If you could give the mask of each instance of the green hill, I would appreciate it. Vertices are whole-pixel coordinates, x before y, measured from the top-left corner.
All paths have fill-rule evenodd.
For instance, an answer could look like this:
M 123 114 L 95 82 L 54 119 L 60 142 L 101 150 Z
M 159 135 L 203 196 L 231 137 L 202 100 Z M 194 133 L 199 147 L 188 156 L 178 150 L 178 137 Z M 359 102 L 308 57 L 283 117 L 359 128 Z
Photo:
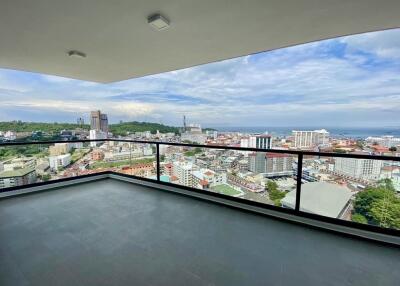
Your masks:
M 6 131 L 10 130 L 18 132 L 27 132 L 40 131 L 50 133 L 57 133 L 63 130 L 71 130 L 82 127 L 78 124 L 64 123 L 48 123 L 32 122 L 12 121 L 10 122 L 0 122 L 0 131 Z M 83 125 L 82 128 L 83 129 L 89 130 L 89 125 Z
M 90 129 L 90 125 L 85 125 L 81 126 L 77 124 L 67 123 L 48 123 L 32 122 L 13 121 L 9 122 L 0 122 L 0 131 L 6 131 L 10 130 L 18 132 L 27 132 L 40 131 L 51 134 L 56 134 L 63 130 L 73 130 L 79 128 L 86 130 Z M 156 123 L 140 122 L 132 121 L 134 122 L 126 122 L 115 124 L 110 124 L 109 127 L 110 131 L 115 135 L 125 135 L 129 133 L 148 131 L 154 134 L 158 130 L 162 133 L 172 132 L 177 133 L 179 132 L 179 128 Z
M 109 127 L 111 132 L 115 135 L 125 135 L 128 133 L 140 132 L 149 131 L 154 134 L 155 133 L 156 133 L 158 129 L 160 133 L 163 133 L 172 132 L 177 134 L 179 132 L 179 128 L 178 127 L 168 126 L 161 124 L 156 123 L 140 122 L 135 121 L 131 122 L 126 122 L 115 124 L 111 124 Z

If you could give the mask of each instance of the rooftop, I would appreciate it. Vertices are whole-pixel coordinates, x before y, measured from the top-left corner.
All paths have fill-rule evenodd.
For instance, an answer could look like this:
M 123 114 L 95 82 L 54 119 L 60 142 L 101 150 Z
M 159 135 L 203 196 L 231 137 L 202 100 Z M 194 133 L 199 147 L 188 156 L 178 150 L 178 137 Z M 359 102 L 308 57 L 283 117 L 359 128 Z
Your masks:
M 113 179 L 96 181 L 0 200 L 0 237 L 1 249 L 0 262 L 3 270 L 0 279 L 0 285 L 193 285 L 308 285 L 396 285 L 400 278 L 398 267 L 400 260 L 400 250 L 377 243 L 356 239 L 279 220 L 156 189 Z
M 302 185 L 301 190 L 301 210 L 304 211 L 331 217 L 338 217 L 350 199 L 352 195 L 351 191 L 348 188 L 331 183 L 323 182 L 310 182 Z M 282 201 L 285 206 L 294 207 L 296 196 L 296 191 L 290 191 Z
M 13 170 L 0 172 L 0 178 L 21 177 L 24 176 L 30 173 L 35 171 L 35 169 L 30 167 L 26 167 L 26 168 L 17 169 Z

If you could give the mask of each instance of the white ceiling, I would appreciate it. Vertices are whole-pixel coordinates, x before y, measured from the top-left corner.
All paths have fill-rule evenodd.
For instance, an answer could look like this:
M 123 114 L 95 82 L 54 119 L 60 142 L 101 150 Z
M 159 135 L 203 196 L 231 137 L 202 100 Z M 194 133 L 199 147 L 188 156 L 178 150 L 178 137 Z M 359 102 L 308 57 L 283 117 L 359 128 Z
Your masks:
M 394 0 L 141 0 L 0 0 L 0 67 L 37 72 L 99 82 L 110 82 L 173 70 L 249 54 L 312 41 L 344 35 L 390 28 L 400 27 L 400 0 Z M 147 17 L 157 11 L 170 20 L 171 27 L 167 30 L 159 32 L 152 29 L 147 23 Z M 65 53 L 72 48 L 87 53 L 87 58 L 83 59 L 70 58 Z

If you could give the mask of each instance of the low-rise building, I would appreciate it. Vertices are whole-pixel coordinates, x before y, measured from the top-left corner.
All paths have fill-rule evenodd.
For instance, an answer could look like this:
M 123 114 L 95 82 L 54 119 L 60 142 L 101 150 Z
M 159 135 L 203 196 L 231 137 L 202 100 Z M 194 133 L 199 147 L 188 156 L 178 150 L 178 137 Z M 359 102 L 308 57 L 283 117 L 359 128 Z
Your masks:
M 25 185 L 27 184 L 31 184 L 36 182 L 36 173 L 34 168 L 28 167 L 26 168 L 17 169 L 9 171 L 4 171 L 0 173 L 0 189 L 5 188 Z
M 49 164 L 51 169 L 56 170 L 60 168 L 63 168 L 67 166 L 71 163 L 71 156 L 68 152 L 68 154 L 65 154 L 57 156 L 50 156 L 49 159 Z
M 71 149 L 70 145 L 67 143 L 57 143 L 52 146 L 49 147 L 49 150 L 50 156 L 57 156 L 68 153 Z
M 105 156 L 104 157 L 104 152 L 100 150 L 94 150 L 91 154 L 92 161 L 93 160 L 97 161 L 101 161 L 103 160 Z
M 150 162 L 151 163 L 142 163 L 134 164 L 131 166 L 123 167 L 122 169 L 122 173 L 137 176 L 148 177 L 152 175 L 153 174 L 155 170 L 154 163 Z

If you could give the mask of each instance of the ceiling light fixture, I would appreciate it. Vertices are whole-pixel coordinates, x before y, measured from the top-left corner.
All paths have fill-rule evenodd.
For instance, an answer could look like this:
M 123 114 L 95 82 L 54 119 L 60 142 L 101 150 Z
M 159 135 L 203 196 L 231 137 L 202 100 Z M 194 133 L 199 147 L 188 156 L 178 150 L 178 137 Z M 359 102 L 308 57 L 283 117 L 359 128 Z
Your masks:
M 155 14 L 149 17 L 148 18 L 148 24 L 154 28 L 155 30 L 159 31 L 167 29 L 170 25 L 169 24 L 169 20 L 159 14 Z
M 80 58 L 86 58 L 86 54 L 82 52 L 75 50 L 71 50 L 67 52 L 67 53 L 69 57 Z

